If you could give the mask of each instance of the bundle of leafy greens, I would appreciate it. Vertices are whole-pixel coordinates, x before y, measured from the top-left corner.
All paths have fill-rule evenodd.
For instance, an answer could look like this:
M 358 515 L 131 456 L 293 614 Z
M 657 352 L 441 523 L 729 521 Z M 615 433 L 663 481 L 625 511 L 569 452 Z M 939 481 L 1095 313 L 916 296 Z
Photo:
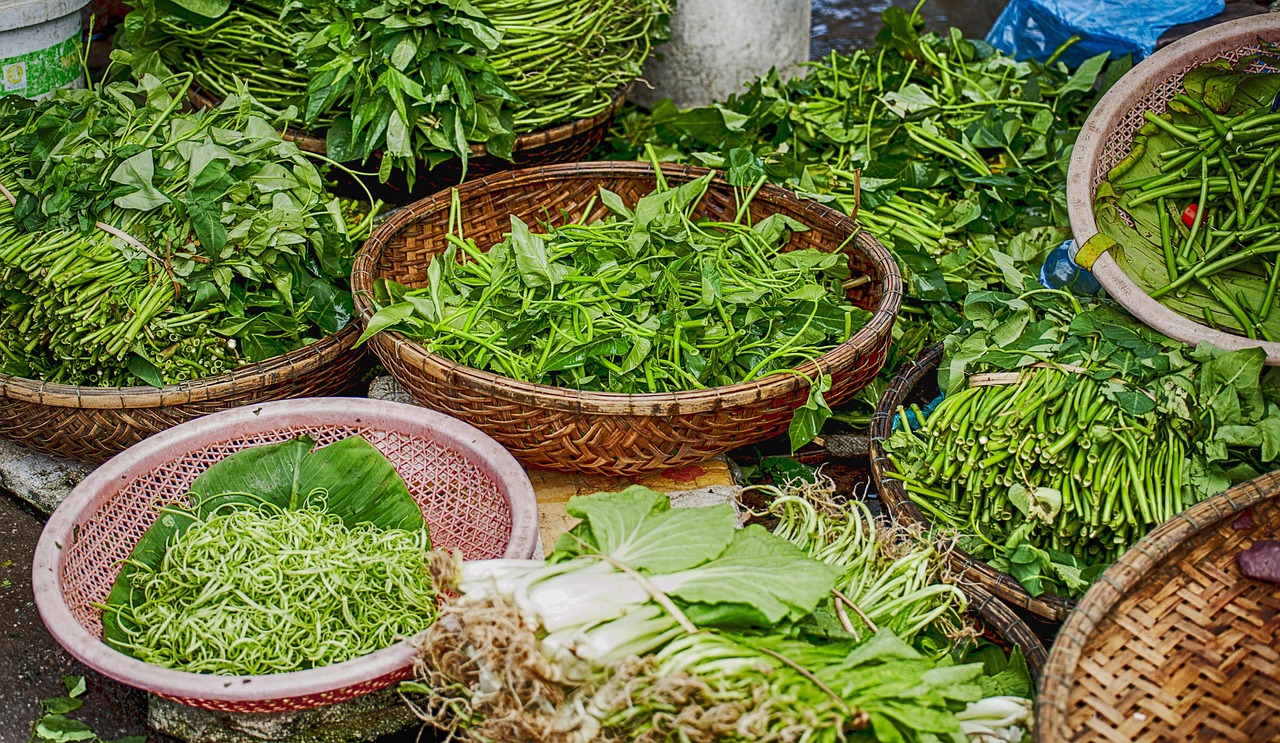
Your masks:
M 946 398 L 928 415 L 914 411 L 915 427 L 901 426 L 886 444 L 895 472 L 913 499 L 941 529 L 960 534 L 959 546 L 1015 577 L 1033 596 L 1048 592 L 1080 596 L 1100 573 L 1142 535 L 1191 505 L 1280 464 L 1280 374 L 1262 371 L 1266 354 L 1259 348 L 1226 353 L 1207 345 L 1192 349 L 1141 325 L 1108 300 L 1082 305 L 1074 298 L 1024 280 L 1015 293 L 988 291 L 971 293 L 965 303 L 966 324 L 948 337 L 937 381 Z
M 50 100 L 36 102 L 9 97 L 0 108 L 0 373 L 55 382 L 96 386 L 160 385 L 204 377 L 279 355 L 340 331 L 353 313 L 347 282 L 356 239 L 371 230 L 371 218 L 349 231 L 340 203 L 326 194 L 320 171 L 291 143 L 283 141 L 271 123 L 255 114 L 247 98 L 232 95 L 220 108 L 196 113 L 181 113 L 190 75 L 57 92 Z
M 787 538 L 753 524 L 737 530 L 732 507 L 671 509 L 667 497 L 638 486 L 619 493 L 572 498 L 568 511 L 584 521 L 560 539 L 548 561 L 457 562 L 445 555 L 433 555 L 433 569 L 460 594 L 420 642 L 419 680 L 401 686 L 419 716 L 468 741 L 883 740 L 910 741 L 1018 740 L 1030 724 L 1030 682 L 1023 659 L 989 647 L 977 652 L 972 641 L 921 643 L 922 637 L 943 638 L 932 624 L 944 614 L 957 618 L 964 598 L 952 585 L 927 595 L 901 586 L 905 573 L 935 576 L 940 557 L 927 545 L 896 546 L 877 540 L 865 510 L 832 511 L 796 493 L 774 512 Z M 902 575 L 895 571 L 917 551 L 925 557 Z M 942 609 L 924 624 L 897 619 Z M 855 599 L 841 591 L 864 587 Z
M 809 228 L 779 212 L 752 224 L 749 202 L 764 181 L 748 171 L 730 171 L 729 180 L 744 196 L 732 223 L 693 218 L 715 173 L 670 188 L 656 164 L 657 189 L 630 206 L 606 188 L 599 195 L 610 216 L 592 222 L 543 227 L 541 235 L 513 215 L 511 233 L 486 252 L 462 234 L 463 217 L 456 196 L 450 224 L 459 226 L 445 250 L 430 263 L 428 286 L 410 289 L 386 279 L 375 286 L 377 310 L 360 341 L 389 328 L 424 342 L 429 350 L 456 362 L 523 381 L 580 389 L 632 394 L 709 388 L 750 381 L 771 373 L 785 373 L 832 350 L 864 326 L 872 314 L 848 301 L 847 290 L 867 281 L 868 277 L 851 278 L 847 255 L 809 248 L 788 250 L 792 234 Z M 829 374 L 810 381 L 809 403 L 794 417 L 790 433 L 797 448 L 815 437 L 830 410 L 822 396 L 831 386 Z
M 998 285 L 1009 271 L 1036 272 L 1048 251 L 1069 236 L 1064 185 L 1070 151 L 1094 98 L 1106 56 L 1094 57 L 1073 72 L 1060 62 L 1015 61 L 981 41 L 964 39 L 957 28 L 946 34 L 924 33 L 921 15 L 890 6 L 873 47 L 810 64 L 804 76 L 784 81 L 773 71 L 727 102 L 681 112 L 666 100 L 647 114 L 632 110 L 623 116 L 607 156 L 633 160 L 642 146 L 652 144 L 664 159 L 725 167 L 753 162 L 775 183 L 788 186 L 805 197 L 833 204 L 855 217 L 894 252 L 907 277 L 909 299 L 895 328 L 895 349 L 878 383 L 865 389 L 858 399 L 869 414 L 897 367 L 959 325 L 958 304 L 967 293 Z M 1127 70 L 1127 61 L 1109 66 L 1107 82 Z
M 103 610 L 104 642 L 147 663 L 191 672 L 230 675 L 261 675 L 324 667 L 380 650 L 424 629 L 435 619 L 436 594 L 425 563 L 430 544 L 422 514 L 396 470 L 377 449 L 358 434 L 317 450 L 309 437 L 245 449 L 211 466 L 191 484 L 190 508 L 168 507 L 142 537 L 122 569 Z
M 1280 312 L 1276 309 L 1280 275 L 1280 192 L 1276 183 L 1280 138 L 1280 75 L 1257 69 L 1277 66 L 1276 46 L 1263 44 L 1260 52 L 1235 61 L 1217 60 L 1189 70 L 1164 114 L 1145 113 L 1147 121 L 1135 136 L 1130 154 L 1112 169 L 1095 194 L 1096 219 L 1106 244 L 1125 273 L 1149 294 L 1182 315 L 1235 334 L 1274 342 L 1280 339 Z
M 491 155 L 510 159 L 516 134 L 570 120 L 595 116 L 609 107 L 614 91 L 638 78 L 653 42 L 665 36 L 666 0 L 516 2 L 512 0 L 361 0 L 345 3 L 273 0 L 140 0 L 126 19 L 116 47 L 134 53 L 136 72 L 163 75 L 190 71 L 201 88 L 219 99 L 234 94 L 242 81 L 252 96 L 276 116 L 299 110 L 304 129 L 325 135 L 329 158 L 342 162 L 365 161 L 378 152 L 380 176 L 385 183 L 393 168 L 405 171 L 412 187 L 418 159 L 432 166 L 446 159 L 460 158 L 465 174 L 472 143 L 483 144 Z
M 379 177 L 385 183 L 394 168 L 403 171 L 412 186 L 419 159 L 431 165 L 456 157 L 462 161 L 464 175 L 472 141 L 482 143 L 496 156 L 509 158 L 515 141 L 510 110 L 516 99 L 486 61 L 502 35 L 471 4 L 454 0 L 358 0 L 348 3 L 309 1 L 240 8 L 228 0 L 183 0 L 173 4 L 150 2 L 138 6 L 126 19 L 120 48 L 133 53 L 135 73 L 165 75 L 196 68 L 203 82 L 225 95 L 245 67 L 263 64 L 253 49 L 266 46 L 280 66 L 283 85 L 293 89 L 305 74 L 305 97 L 269 92 L 266 98 L 291 116 L 300 111 L 308 128 L 324 124 L 328 157 L 339 162 L 367 162 L 376 152 L 380 154 Z M 196 50 L 166 36 L 166 30 L 213 44 L 234 44 L 238 63 L 228 71 Z M 270 70 L 247 74 L 257 87 L 272 88 L 273 82 Z M 277 25 L 290 31 L 261 32 L 263 25 Z M 277 9 L 279 14 L 272 23 L 262 17 Z

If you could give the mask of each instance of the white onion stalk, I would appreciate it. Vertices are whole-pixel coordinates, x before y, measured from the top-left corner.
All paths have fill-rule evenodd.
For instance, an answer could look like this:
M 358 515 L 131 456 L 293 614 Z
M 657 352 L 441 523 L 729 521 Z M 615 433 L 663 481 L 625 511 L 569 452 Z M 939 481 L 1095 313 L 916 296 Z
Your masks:
M 988 698 L 968 704 L 965 710 L 956 714 L 956 718 L 960 723 L 961 729 L 970 739 L 979 743 L 1020 743 L 1033 728 L 1034 721 L 1031 700 L 1010 696 L 1000 696 Z

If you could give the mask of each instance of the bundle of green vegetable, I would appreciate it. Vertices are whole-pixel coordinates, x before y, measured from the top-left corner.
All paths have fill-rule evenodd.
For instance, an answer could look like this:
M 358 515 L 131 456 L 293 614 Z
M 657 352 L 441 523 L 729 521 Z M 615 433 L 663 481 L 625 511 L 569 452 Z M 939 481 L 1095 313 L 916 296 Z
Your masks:
M 1280 376 L 1262 374 L 1265 355 L 1259 348 L 1225 354 L 1205 345 L 1195 350 L 1172 341 L 1139 324 L 1110 302 L 1082 306 L 1066 294 L 1027 287 L 1021 294 L 976 292 L 965 301 L 966 325 L 948 337 L 938 379 L 945 398 L 928 416 L 914 408 L 885 445 L 895 472 L 915 503 L 943 529 L 959 533 L 961 547 L 1013 576 L 1032 594 L 1079 596 L 1106 567 L 1149 530 L 1202 499 L 1275 467 L 1280 459 Z
M 1276 49 L 1268 47 L 1238 61 L 1218 60 L 1190 70 L 1183 79 L 1183 91 L 1173 98 L 1165 114 L 1144 113 L 1148 122 L 1137 132 L 1130 155 L 1114 167 L 1096 191 L 1096 220 L 1104 235 L 1124 248 L 1114 252 L 1124 271 L 1152 296 L 1181 314 L 1230 332 L 1274 342 L 1280 339 L 1280 315 L 1276 301 L 1280 278 L 1280 189 L 1276 189 L 1277 161 L 1280 156 L 1280 75 L 1251 71 L 1262 61 L 1274 66 Z
M 105 642 L 146 662 L 190 672 L 232 675 L 270 674 L 324 667 L 383 649 L 426 628 L 435 618 L 437 597 L 425 563 L 430 544 L 420 510 L 391 464 L 361 436 L 354 436 L 315 451 L 310 438 L 246 449 L 212 466 L 192 484 L 192 508 L 166 508 L 158 521 L 145 533 L 121 571 L 103 612 Z
M 234 95 L 220 108 L 193 114 L 179 113 L 190 76 L 165 79 L 146 77 L 138 84 L 117 83 L 93 90 L 61 91 L 43 103 L 6 97 L 0 113 L 0 261 L 0 372 L 54 382 L 100 386 L 159 385 L 207 376 L 288 352 L 341 330 L 349 321 L 353 306 L 346 285 L 356 236 L 371 229 L 371 219 L 349 232 L 339 201 L 327 196 L 318 169 L 292 144 L 283 141 L 270 123 L 252 113 L 246 99 Z
M 455 583 L 459 596 L 421 642 L 420 680 L 402 685 L 419 715 L 455 735 L 478 741 L 802 741 L 873 740 L 913 741 L 1018 740 L 1030 723 L 1030 682 L 1021 655 L 1008 659 L 994 647 L 974 654 L 972 642 L 949 642 L 929 621 L 962 610 L 964 598 L 951 586 L 936 586 L 939 556 L 922 542 L 895 548 L 877 539 L 865 508 L 841 513 L 816 508 L 807 494 L 786 496 L 774 511 L 782 537 L 754 524 L 737 531 L 730 506 L 671 510 L 666 497 L 640 486 L 619 493 L 571 499 L 569 512 L 585 521 L 559 540 L 549 561 L 504 561 L 457 564 L 437 553 L 432 568 Z
M 745 193 L 732 223 L 692 218 L 715 173 L 670 188 L 656 165 L 657 189 L 629 208 L 618 195 L 601 188 L 600 199 L 613 216 L 589 224 L 547 225 L 539 235 L 514 215 L 508 237 L 485 253 L 461 234 L 462 215 L 455 196 L 450 225 L 459 225 L 446 250 L 431 261 L 426 287 L 410 289 L 388 280 L 375 284 L 377 310 L 360 341 L 389 328 L 423 342 L 429 350 L 462 364 L 527 382 L 627 394 L 689 390 L 734 384 L 788 370 L 824 354 L 851 337 L 872 315 L 848 302 L 845 289 L 868 278 L 851 279 L 847 256 L 810 249 L 785 251 L 793 233 L 808 227 L 778 212 L 751 225 L 748 206 L 764 179 L 748 182 L 746 172 L 731 171 L 728 180 Z M 820 429 L 827 410 L 821 395 L 831 382 L 826 377 L 811 384 L 810 402 L 792 424 L 793 441 L 808 442 Z
M 1009 272 L 1037 270 L 1048 250 L 1069 236 L 1064 185 L 1069 153 L 1092 102 L 1105 57 L 1093 57 L 1073 72 L 1061 63 L 1017 62 L 979 40 L 965 40 L 957 28 L 948 34 L 924 33 L 921 15 L 890 6 L 874 46 L 809 65 L 806 75 L 783 82 L 775 72 L 755 81 L 742 94 L 705 108 L 682 111 L 663 101 L 648 115 L 633 110 L 623 117 L 609 156 L 633 160 L 642 144 L 651 143 L 667 161 L 690 161 L 717 167 L 755 156 L 771 180 L 812 199 L 833 203 L 854 216 L 894 251 L 907 277 L 909 298 L 895 329 L 895 349 L 878 384 L 866 388 L 858 397 L 869 414 L 896 368 L 960 324 L 957 304 L 966 293 L 998 285 Z M 1106 74 L 1113 81 L 1128 65 L 1114 63 Z
M 662 37 L 667 0 L 584 0 L 528 3 L 511 0 L 360 0 L 350 3 L 271 0 L 141 0 L 127 18 L 117 47 L 133 52 L 138 73 L 192 72 L 198 85 L 220 99 L 233 94 L 242 80 L 254 98 L 277 115 L 296 107 L 307 130 L 324 133 L 329 157 L 342 162 L 367 160 L 376 151 L 382 153 L 380 178 L 385 181 L 393 168 L 404 170 L 412 184 L 418 159 L 431 164 L 457 157 L 466 165 L 472 142 L 481 143 L 496 157 L 510 158 L 516 134 L 559 122 L 593 116 L 608 108 L 613 91 L 638 77 L 653 41 Z

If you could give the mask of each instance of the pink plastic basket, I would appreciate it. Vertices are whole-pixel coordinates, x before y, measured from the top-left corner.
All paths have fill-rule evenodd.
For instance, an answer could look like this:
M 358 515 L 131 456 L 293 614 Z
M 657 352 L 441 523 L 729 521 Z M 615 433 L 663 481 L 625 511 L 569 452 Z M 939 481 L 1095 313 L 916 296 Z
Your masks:
M 105 602 L 122 564 L 164 505 L 184 503 L 188 486 L 204 469 L 241 449 L 309 434 L 321 447 L 359 433 L 390 459 L 424 512 L 434 547 L 460 550 L 466 559 L 533 558 L 538 536 L 537 502 L 530 481 L 515 459 L 494 441 L 469 424 L 416 406 L 358 398 L 327 398 L 271 402 L 208 415 L 160 433 L 126 450 L 88 476 L 55 511 L 38 542 L 33 569 L 33 586 L 38 609 L 51 634 L 78 660 L 113 679 L 181 703 L 205 709 L 241 713 L 282 712 L 338 703 L 381 689 L 410 675 L 414 653 L 406 642 L 326 668 L 262 676 L 233 677 L 191 673 L 150 665 L 110 648 L 102 640 L 101 612 L 93 606 Z

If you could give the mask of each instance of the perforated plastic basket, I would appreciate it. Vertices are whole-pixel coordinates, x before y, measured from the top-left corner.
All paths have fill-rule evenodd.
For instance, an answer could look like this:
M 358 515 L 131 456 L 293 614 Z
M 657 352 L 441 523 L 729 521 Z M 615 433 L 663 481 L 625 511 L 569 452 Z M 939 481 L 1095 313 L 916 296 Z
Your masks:
M 1217 25 L 1188 36 L 1153 54 L 1121 78 L 1103 97 L 1085 122 L 1072 154 L 1067 183 L 1068 214 L 1075 239 L 1081 246 L 1099 232 L 1094 213 L 1094 197 L 1098 186 L 1114 166 L 1130 154 L 1134 136 L 1144 123 L 1144 111 L 1165 112 L 1168 102 L 1179 92 L 1185 72 L 1215 59 L 1235 60 L 1257 51 L 1259 41 L 1280 42 L 1280 14 L 1262 14 Z M 1123 271 L 1111 254 L 1102 254 L 1092 266 L 1092 272 L 1108 293 L 1141 321 L 1169 337 L 1193 345 L 1205 340 L 1224 350 L 1261 347 L 1267 352 L 1267 365 L 1280 365 L 1280 344 L 1253 340 L 1211 328 L 1177 313 L 1153 299 Z
M 323 668 L 264 676 L 233 677 L 191 673 L 149 665 L 111 648 L 102 641 L 101 610 L 122 565 L 164 505 L 184 503 L 188 486 L 204 469 L 241 449 L 309 434 L 321 447 L 359 433 L 389 459 L 424 512 L 434 547 L 460 550 L 466 559 L 533 558 L 538 536 L 537 504 L 531 483 L 514 458 L 491 439 L 467 423 L 415 406 L 358 398 L 324 398 L 267 403 L 209 415 L 160 433 L 126 450 L 87 477 L 54 512 L 37 546 L 33 569 L 33 585 L 37 607 L 50 632 L 78 660 L 113 679 L 193 707 L 230 712 L 279 712 L 339 703 L 380 689 L 409 676 L 414 654 L 406 642 L 352 660 Z

